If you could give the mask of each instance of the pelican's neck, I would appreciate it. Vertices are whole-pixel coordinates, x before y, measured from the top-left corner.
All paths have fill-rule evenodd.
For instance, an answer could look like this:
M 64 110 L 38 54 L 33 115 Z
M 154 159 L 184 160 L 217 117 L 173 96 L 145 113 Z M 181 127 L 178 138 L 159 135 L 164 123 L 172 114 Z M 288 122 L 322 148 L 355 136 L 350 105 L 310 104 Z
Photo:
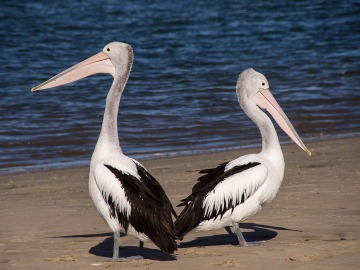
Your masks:
M 124 89 L 130 73 L 130 68 L 125 72 L 123 73 L 116 71 L 112 85 L 107 96 L 105 109 L 102 126 L 100 134 L 95 150 L 96 153 L 99 148 L 102 152 L 106 149 L 110 151 L 117 150 L 121 150 L 119 143 L 117 121 L 120 102 L 121 96 Z
M 240 105 L 244 111 L 248 116 L 258 127 L 262 137 L 262 153 L 274 155 L 283 158 L 282 150 L 281 149 L 276 130 L 272 122 L 268 116 L 251 100 L 245 97 L 239 98 Z

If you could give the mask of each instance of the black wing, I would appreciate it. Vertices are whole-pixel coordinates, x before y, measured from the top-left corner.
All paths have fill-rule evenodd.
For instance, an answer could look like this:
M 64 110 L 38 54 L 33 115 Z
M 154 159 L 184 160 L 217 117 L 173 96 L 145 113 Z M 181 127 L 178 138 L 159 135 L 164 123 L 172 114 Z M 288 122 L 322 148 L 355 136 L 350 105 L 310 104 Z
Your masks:
M 225 169 L 228 162 L 221 164 L 215 168 L 202 170 L 200 173 L 206 173 L 206 174 L 198 178 L 198 182 L 194 186 L 190 195 L 186 198 L 177 206 L 185 206 L 185 207 L 175 222 L 175 226 L 177 231 L 177 235 L 180 240 L 190 231 L 198 226 L 203 221 L 212 219 L 222 215 L 230 209 L 244 202 L 246 199 L 243 195 L 239 201 L 224 203 L 224 205 L 221 209 L 217 210 L 214 209 L 211 213 L 205 215 L 205 210 L 203 206 L 203 203 L 207 195 L 220 183 L 230 176 L 241 172 L 261 164 L 256 162 L 243 165 L 235 166 L 227 171 L 225 173 Z
M 140 177 L 140 180 L 134 176 L 123 172 L 109 165 L 105 165 L 115 176 L 121 183 L 124 189 L 125 194 L 131 206 L 131 213 L 128 219 L 126 213 L 120 212 L 111 196 L 108 197 L 107 202 L 111 208 L 110 213 L 115 217 L 117 217 L 120 223 L 124 228 L 126 232 L 130 224 L 137 232 L 146 234 L 163 252 L 173 253 L 177 248 L 175 228 L 173 222 L 171 214 L 177 215 L 163 189 L 154 177 L 143 167 L 137 163 L 135 163 Z M 107 198 L 103 195 L 105 200 Z

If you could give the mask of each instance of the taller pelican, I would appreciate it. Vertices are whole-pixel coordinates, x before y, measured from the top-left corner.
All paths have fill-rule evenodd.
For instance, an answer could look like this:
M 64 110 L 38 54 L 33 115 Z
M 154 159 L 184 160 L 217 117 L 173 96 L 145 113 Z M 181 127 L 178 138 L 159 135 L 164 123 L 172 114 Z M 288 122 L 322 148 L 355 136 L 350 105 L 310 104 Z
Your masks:
M 118 42 L 112 42 L 105 46 L 103 51 L 64 71 L 38 86 L 34 87 L 32 91 L 45 89 L 67 84 L 97 73 L 110 73 L 114 78 L 112 85 L 107 96 L 105 111 L 100 135 L 91 159 L 89 178 L 89 189 L 90 195 L 97 209 L 114 233 L 113 260 L 122 261 L 141 259 L 141 255 L 124 258 L 119 258 L 119 248 L 120 232 L 124 232 L 140 239 L 140 255 L 143 245 L 143 241 L 151 240 L 164 252 L 173 253 L 177 248 L 175 228 L 172 219 L 172 215 L 177 215 L 163 189 L 154 177 L 137 161 L 124 155 L 119 144 L 117 122 L 118 111 L 121 95 L 128 80 L 133 62 L 133 51 L 130 45 Z
M 265 76 L 252 69 L 246 69 L 240 75 L 237 83 L 236 90 L 240 106 L 248 116 L 259 128 L 262 138 L 262 149 L 260 153 L 242 156 L 232 161 L 221 164 L 215 168 L 202 170 L 205 175 L 201 176 L 193 187 L 192 192 L 179 206 L 185 206 L 175 223 L 177 231 L 177 236 L 181 239 L 190 231 L 195 228 L 199 231 L 216 229 L 224 227 L 230 233 L 232 227 L 240 246 L 254 246 L 262 242 L 247 242 L 240 231 L 239 223 L 259 212 L 263 206 L 271 202 L 277 193 L 283 180 L 285 164 L 283 155 L 276 131 L 270 119 L 261 109 L 266 109 L 272 116 L 283 130 L 306 152 L 310 155 L 312 154 L 303 143 L 285 114 L 278 104 L 269 90 L 269 84 Z

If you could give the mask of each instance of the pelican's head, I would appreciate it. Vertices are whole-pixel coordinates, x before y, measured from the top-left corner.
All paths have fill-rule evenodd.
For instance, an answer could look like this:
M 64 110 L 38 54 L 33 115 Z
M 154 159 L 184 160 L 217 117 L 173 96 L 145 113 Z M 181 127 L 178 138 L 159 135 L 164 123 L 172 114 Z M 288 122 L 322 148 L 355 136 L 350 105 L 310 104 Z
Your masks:
M 244 97 L 244 96 L 249 99 L 251 99 L 258 93 L 260 89 L 269 89 L 269 84 L 265 76 L 251 68 L 248 68 L 241 73 L 238 80 L 237 90 L 237 94 Z
M 113 76 L 118 72 L 119 76 L 127 72 L 129 73 L 133 62 L 133 51 L 131 46 L 125 43 L 117 42 L 111 42 L 104 47 L 103 51 L 73 66 L 53 77 L 41 84 L 31 89 L 33 91 L 41 90 L 63 85 L 76 81 L 94 74 L 103 73 L 107 73 Z
M 275 99 L 271 93 L 269 89 L 269 84 L 265 76 L 251 68 L 250 68 L 243 71 L 240 75 L 238 80 L 236 89 L 240 104 L 245 111 L 244 103 L 253 103 L 262 109 L 266 109 L 270 113 L 274 119 L 279 125 L 298 146 L 311 156 L 311 152 L 307 149 L 288 118 Z
M 130 70 L 133 62 L 133 51 L 132 47 L 128 44 L 120 42 L 112 42 L 108 44 L 103 48 L 103 53 L 107 55 L 112 63 L 114 67 L 115 67 L 122 70 Z

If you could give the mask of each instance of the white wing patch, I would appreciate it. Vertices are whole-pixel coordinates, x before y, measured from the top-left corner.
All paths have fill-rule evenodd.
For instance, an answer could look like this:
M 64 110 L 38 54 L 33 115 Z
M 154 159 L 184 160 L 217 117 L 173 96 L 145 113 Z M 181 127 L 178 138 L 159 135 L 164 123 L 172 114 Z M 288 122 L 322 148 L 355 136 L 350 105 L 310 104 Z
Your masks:
M 121 183 L 115 176 L 111 171 L 102 164 L 98 164 L 95 168 L 94 173 L 96 183 L 100 191 L 105 198 L 107 202 L 111 195 L 112 200 L 115 204 L 117 210 L 123 213 L 128 217 L 130 216 L 131 212 L 131 207 L 129 202 L 127 198 L 123 187 Z
M 205 216 L 210 216 L 214 210 L 219 214 L 223 209 L 227 209 L 233 206 L 236 207 L 235 202 L 241 202 L 243 197 L 244 201 L 254 194 L 265 181 L 267 177 L 267 171 L 266 167 L 261 164 L 230 176 L 226 178 L 216 186 L 213 190 L 208 193 L 203 202 L 203 207 L 205 210 Z
M 135 176 L 136 178 L 140 180 L 140 176 L 138 174 L 137 169 L 135 163 L 139 163 L 134 160 L 124 155 L 119 156 L 117 155 L 102 161 L 103 164 L 108 165 L 114 168 L 127 174 Z

